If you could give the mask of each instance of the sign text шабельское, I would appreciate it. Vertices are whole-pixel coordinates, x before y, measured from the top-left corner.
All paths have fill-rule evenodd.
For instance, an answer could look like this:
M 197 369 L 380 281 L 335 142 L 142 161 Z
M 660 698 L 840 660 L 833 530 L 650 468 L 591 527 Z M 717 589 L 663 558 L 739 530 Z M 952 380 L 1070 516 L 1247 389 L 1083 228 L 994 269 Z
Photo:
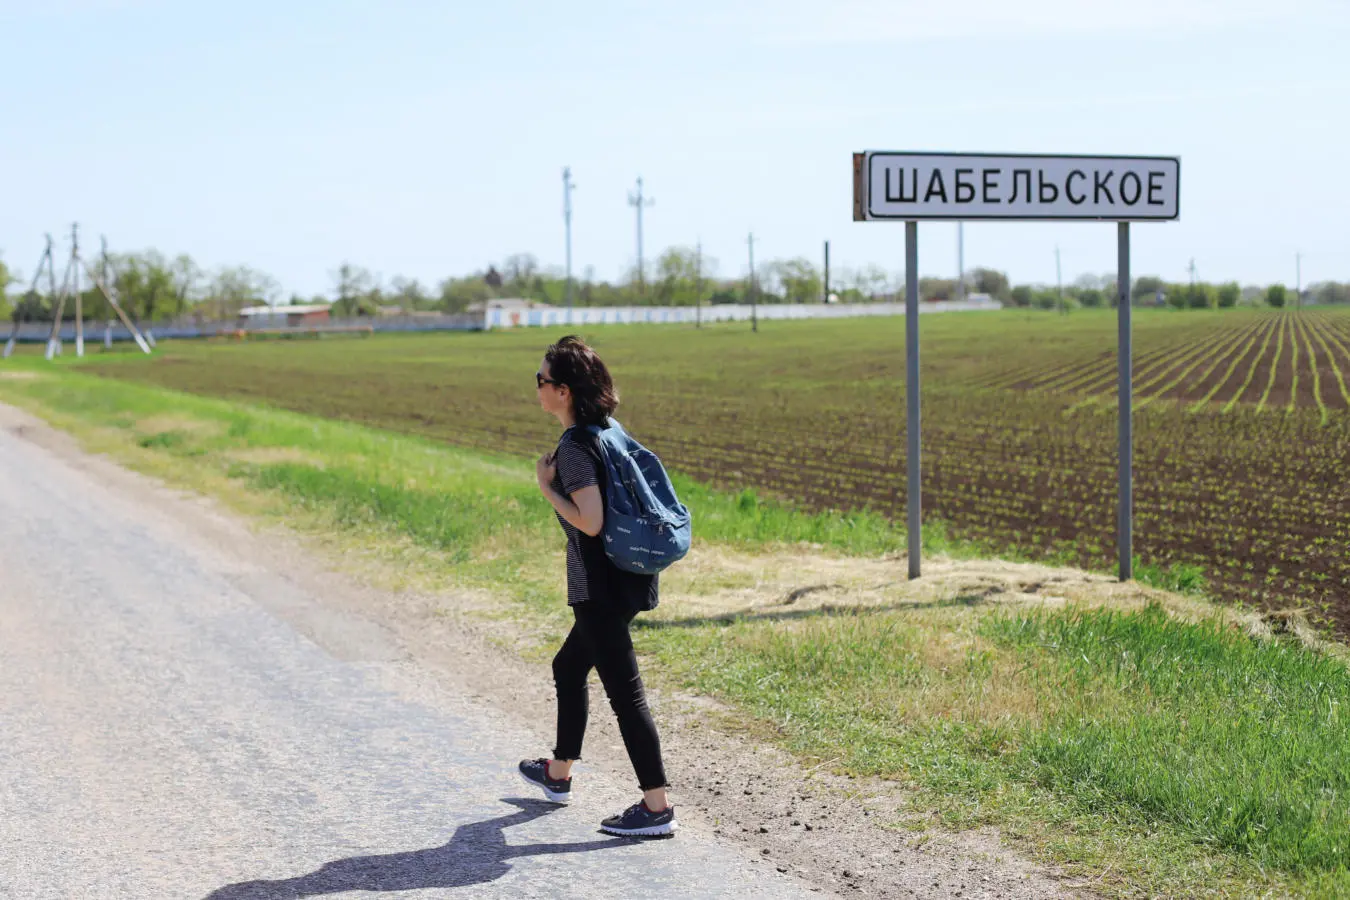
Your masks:
M 873 152 L 865 154 L 860 187 L 866 192 L 862 218 L 918 220 L 1039 219 L 1077 219 L 1127 221 L 1171 220 L 1179 217 L 1179 160 L 1174 157 L 1040 156 Z

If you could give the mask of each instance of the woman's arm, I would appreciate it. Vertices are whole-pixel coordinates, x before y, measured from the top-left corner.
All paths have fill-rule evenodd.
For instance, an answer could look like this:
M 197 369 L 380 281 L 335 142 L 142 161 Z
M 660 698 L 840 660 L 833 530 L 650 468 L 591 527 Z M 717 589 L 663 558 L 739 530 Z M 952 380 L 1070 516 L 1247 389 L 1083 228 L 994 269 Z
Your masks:
M 561 517 L 570 524 L 589 536 L 596 537 L 603 527 L 603 502 L 599 487 L 593 484 L 578 489 L 567 496 L 553 489 L 552 484 L 556 471 L 556 453 L 549 453 L 539 458 L 536 468 L 537 480 L 541 491 Z
M 594 537 L 600 534 L 603 524 L 604 511 L 601 494 L 598 486 L 592 485 L 574 492 L 569 498 L 555 491 L 546 483 L 541 485 L 544 494 L 558 513 L 569 523 L 589 536 Z

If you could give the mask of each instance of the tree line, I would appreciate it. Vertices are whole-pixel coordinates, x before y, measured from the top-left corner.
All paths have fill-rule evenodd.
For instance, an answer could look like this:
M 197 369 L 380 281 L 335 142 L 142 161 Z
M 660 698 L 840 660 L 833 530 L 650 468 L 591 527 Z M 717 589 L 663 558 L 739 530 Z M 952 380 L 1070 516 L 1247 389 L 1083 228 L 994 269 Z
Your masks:
M 560 268 L 542 266 L 534 255 L 520 252 L 477 272 L 445 278 L 432 287 L 402 275 L 387 280 L 358 265 L 346 261 L 330 273 L 331 291 L 310 297 L 286 296 L 274 277 L 246 266 L 228 266 L 207 272 L 185 254 L 169 258 L 154 249 L 94 260 L 95 269 L 130 316 L 143 323 L 191 317 L 212 320 L 232 318 L 242 308 L 260 305 L 331 304 L 335 316 L 362 316 L 391 310 L 457 313 L 492 299 L 517 298 L 559 306 L 568 302 L 568 282 Z M 596 279 L 590 266 L 571 282 L 571 302 L 578 306 L 680 305 L 738 303 L 817 303 L 826 301 L 825 271 L 816 262 L 803 257 L 770 260 L 756 267 L 754 276 L 719 277 L 717 260 L 688 246 L 666 248 L 641 275 L 634 268 L 612 283 Z M 1116 306 L 1115 275 L 1083 275 L 1064 287 L 1039 284 L 1012 285 L 1004 272 L 978 266 L 965 273 L 964 279 L 924 277 L 919 281 L 920 297 L 931 302 L 984 293 L 1008 306 L 1051 310 Z M 1155 276 L 1141 276 L 1131 285 L 1131 297 L 1136 305 L 1163 305 L 1179 308 L 1220 308 L 1240 305 L 1294 306 L 1300 303 L 1350 304 L 1350 284 L 1334 282 L 1313 283 L 1301 296 L 1281 285 L 1243 287 L 1236 283 L 1169 283 Z M 855 303 L 904 299 L 904 279 L 876 265 L 831 269 L 828 287 L 830 302 Z M 45 274 L 30 293 L 30 282 L 0 260 L 0 317 L 50 322 L 54 314 L 53 296 Z M 112 311 L 100 291 L 83 279 L 82 301 L 85 316 L 93 321 L 111 317 Z M 74 317 L 74 303 L 67 301 L 65 318 Z

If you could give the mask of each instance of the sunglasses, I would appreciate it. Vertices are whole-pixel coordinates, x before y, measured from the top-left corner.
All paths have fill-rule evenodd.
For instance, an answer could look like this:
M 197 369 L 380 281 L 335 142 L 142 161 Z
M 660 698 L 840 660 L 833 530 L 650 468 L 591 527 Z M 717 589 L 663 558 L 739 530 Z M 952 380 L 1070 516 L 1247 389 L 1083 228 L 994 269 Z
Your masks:
M 540 373 L 536 371 L 536 376 L 537 388 L 541 388 L 546 384 L 556 386 L 563 386 L 563 382 L 558 381 L 546 378 Z

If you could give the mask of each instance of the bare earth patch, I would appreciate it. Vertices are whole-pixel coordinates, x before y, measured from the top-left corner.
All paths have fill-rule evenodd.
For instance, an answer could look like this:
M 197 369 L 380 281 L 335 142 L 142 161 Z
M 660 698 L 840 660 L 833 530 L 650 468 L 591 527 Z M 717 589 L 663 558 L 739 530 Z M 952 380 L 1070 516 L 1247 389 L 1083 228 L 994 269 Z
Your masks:
M 226 455 L 235 461 L 259 465 L 267 465 L 285 463 L 291 463 L 322 468 L 324 464 L 323 458 L 294 447 L 253 447 L 229 451 Z
M 143 418 L 137 421 L 134 427 L 137 432 L 146 435 L 152 435 L 170 432 L 198 435 L 213 435 L 223 433 L 224 427 L 221 423 L 191 416 L 177 416 L 169 414 L 158 414 Z
M 908 580 L 907 561 L 903 555 L 870 559 L 791 549 L 767 553 L 754 553 L 698 545 L 685 560 L 662 576 L 662 605 L 659 614 L 671 618 L 748 616 L 820 608 L 918 608 L 946 604 L 1030 604 L 1058 607 L 1071 603 L 1131 610 L 1158 602 L 1177 615 L 1193 618 L 1214 614 L 1214 606 L 1132 582 L 1121 584 L 1112 577 L 1079 570 L 997 560 L 956 560 L 944 557 L 925 557 L 920 580 Z

